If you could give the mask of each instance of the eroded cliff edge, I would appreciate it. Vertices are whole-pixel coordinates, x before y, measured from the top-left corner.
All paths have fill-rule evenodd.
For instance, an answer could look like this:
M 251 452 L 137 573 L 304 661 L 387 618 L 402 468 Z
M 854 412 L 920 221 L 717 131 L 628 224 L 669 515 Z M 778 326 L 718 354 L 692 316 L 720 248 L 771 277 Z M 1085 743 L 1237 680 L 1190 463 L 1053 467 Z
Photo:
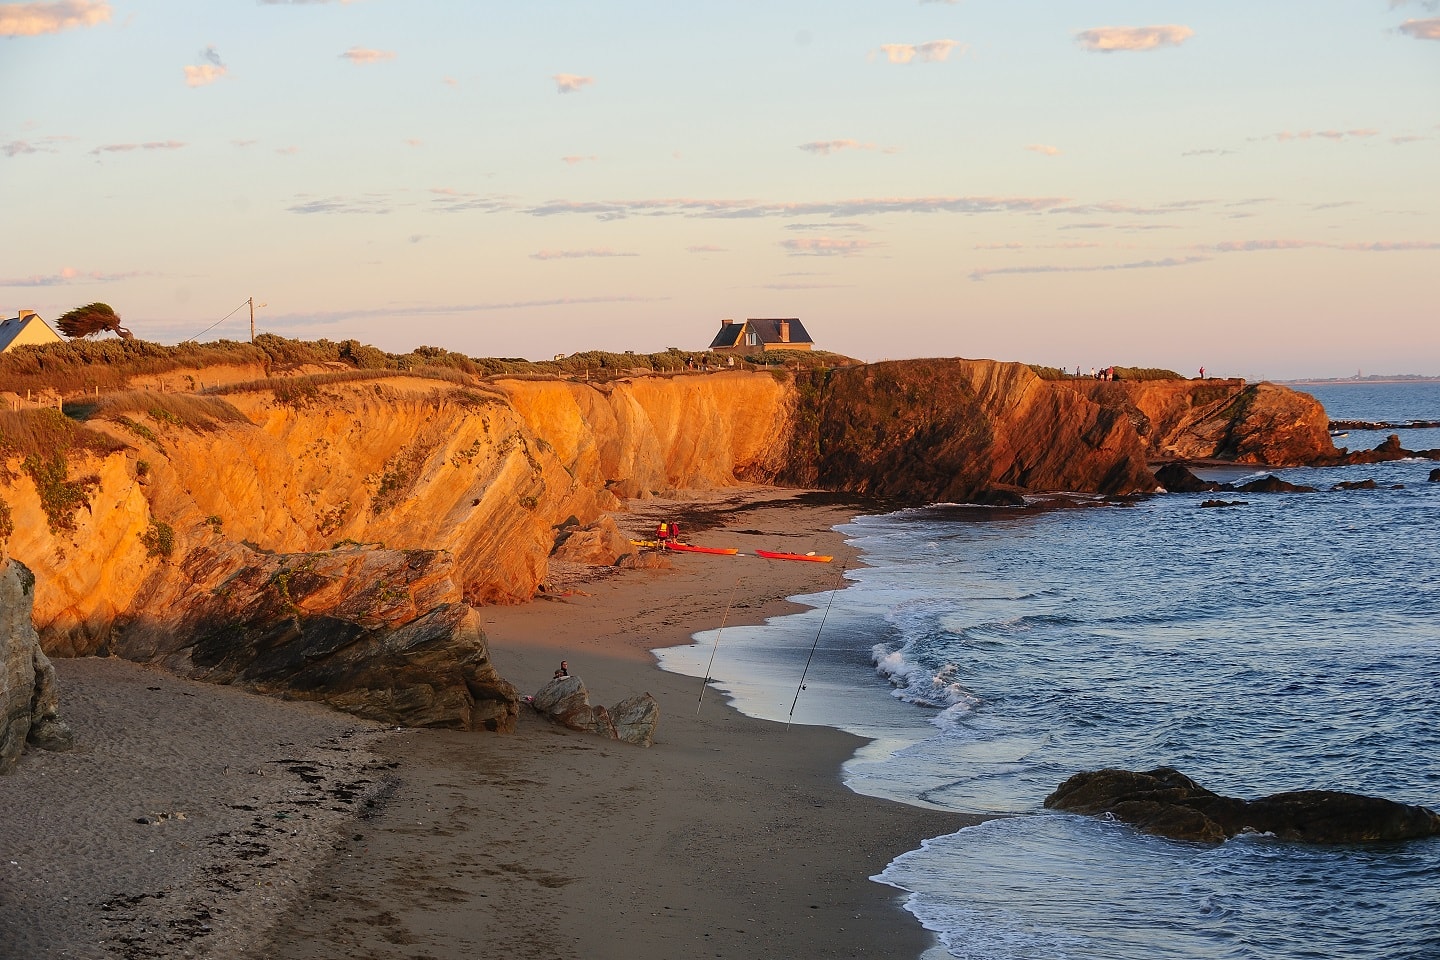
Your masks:
M 491 673 L 474 606 L 528 600 L 542 581 L 558 535 L 638 497 L 756 482 L 852 491 L 917 503 L 1053 490 L 1121 495 L 1155 490 L 1147 461 L 1168 456 L 1295 464 L 1333 457 L 1323 410 L 1303 393 L 1233 381 L 1110 383 L 1041 380 L 1026 365 L 972 360 L 918 360 L 814 370 L 634 376 L 601 381 L 381 373 L 306 382 L 301 390 L 273 382 L 197 394 L 121 391 L 98 397 L 85 413 L 65 418 L 55 410 L 6 415 L 8 430 L 30 430 L 30 452 L 1 437 L 0 501 L 8 518 L 10 552 L 36 571 L 35 622 L 47 652 L 63 656 L 105 653 L 165 664 L 187 675 L 317 697 L 377 718 L 395 702 L 428 724 L 505 727 L 513 697 Z M 337 681 L 346 653 L 368 646 L 381 662 L 407 643 L 412 656 L 451 658 L 470 665 L 433 690 L 422 681 L 384 685 L 396 672 L 366 666 L 369 680 Z

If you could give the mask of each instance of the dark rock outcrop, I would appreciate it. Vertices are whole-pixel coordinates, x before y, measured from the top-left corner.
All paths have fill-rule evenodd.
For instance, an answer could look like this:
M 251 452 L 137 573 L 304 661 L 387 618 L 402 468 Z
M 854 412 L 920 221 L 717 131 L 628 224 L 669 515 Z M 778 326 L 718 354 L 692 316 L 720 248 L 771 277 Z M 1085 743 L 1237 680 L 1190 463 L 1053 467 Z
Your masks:
M 1429 473 L 1429 482 L 1440 482 L 1440 468 L 1436 468 Z
M 1293 484 L 1272 475 L 1267 476 L 1238 486 L 1225 485 L 1222 489 L 1232 489 L 1238 492 L 1253 493 L 1306 493 L 1317 492 L 1317 487 Z
M 1172 462 L 1164 465 L 1156 472 L 1156 479 L 1165 490 L 1172 493 L 1212 492 L 1222 490 L 1223 486 L 1219 482 L 1201 480 L 1182 463 Z
M 1360 481 L 1342 481 L 1332 486 L 1332 491 L 1374 490 L 1379 488 L 1372 478 Z
M 261 554 L 231 543 L 194 549 L 183 561 L 190 578 L 188 602 L 168 594 L 166 580 L 145 606 L 158 612 L 121 630 L 112 642 L 113 651 L 130 660 L 159 663 L 179 674 L 204 681 L 239 685 L 260 693 L 323 702 L 349 713 L 389 724 L 512 731 L 519 711 L 516 690 L 493 669 L 478 611 L 462 601 L 450 556 L 442 551 L 388 550 L 359 547 L 307 554 Z
M 591 705 L 587 688 L 578 676 L 573 675 L 553 679 L 527 701 L 543 716 L 570 729 L 598 734 L 603 737 L 649 747 L 652 743 L 659 713 L 658 703 L 648 693 L 629 698 L 609 709 Z
M 1428 809 L 1384 799 L 1336 791 L 1303 791 L 1282 793 L 1251 801 L 1220 796 L 1169 767 L 1143 772 L 1108 769 L 1078 774 L 1070 778 L 1044 801 L 1045 808 L 1089 815 L 1109 815 L 1147 833 L 1179 840 L 1218 842 L 1245 832 L 1267 833 L 1286 841 L 1326 844 L 1405 840 L 1440 835 L 1440 816 Z
M 1203 508 L 1221 508 L 1245 505 L 1246 501 L 1228 501 L 1217 499 L 1211 499 L 1203 501 L 1200 505 Z
M 1440 449 L 1413 451 L 1402 447 L 1398 435 L 1392 434 L 1370 451 L 1345 452 L 1339 462 L 1346 465 L 1355 465 L 1381 463 L 1407 459 L 1433 459 L 1440 460 Z
M 53 667 L 41 648 L 32 620 L 35 578 L 24 565 L 12 559 L 0 559 L 0 773 L 7 772 L 15 766 L 27 744 L 43 749 L 66 750 L 74 745 L 73 733 L 60 717 L 56 679 Z

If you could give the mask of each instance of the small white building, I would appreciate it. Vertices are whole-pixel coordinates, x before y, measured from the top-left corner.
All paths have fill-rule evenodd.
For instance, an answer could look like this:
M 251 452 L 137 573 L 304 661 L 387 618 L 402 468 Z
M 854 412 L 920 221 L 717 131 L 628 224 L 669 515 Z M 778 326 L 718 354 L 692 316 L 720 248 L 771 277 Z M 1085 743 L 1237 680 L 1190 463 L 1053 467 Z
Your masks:
M 20 310 L 18 317 L 7 319 L 0 323 L 0 353 L 8 352 L 15 347 L 27 345 L 41 345 L 63 342 L 63 338 L 32 310 Z

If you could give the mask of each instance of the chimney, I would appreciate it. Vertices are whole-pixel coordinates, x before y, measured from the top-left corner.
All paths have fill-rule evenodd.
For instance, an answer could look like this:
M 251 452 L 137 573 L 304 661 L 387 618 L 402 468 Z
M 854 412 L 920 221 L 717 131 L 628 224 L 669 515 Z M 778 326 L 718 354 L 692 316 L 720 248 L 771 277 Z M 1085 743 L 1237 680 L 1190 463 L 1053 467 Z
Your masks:
M 779 331 L 781 343 L 790 343 L 790 320 L 781 320 L 779 323 Z
M 34 310 L 20 309 L 18 315 L 18 319 L 23 320 L 32 316 L 36 316 L 36 312 Z
M 726 318 L 721 320 L 722 329 L 729 326 L 733 324 L 734 320 L 730 318 Z

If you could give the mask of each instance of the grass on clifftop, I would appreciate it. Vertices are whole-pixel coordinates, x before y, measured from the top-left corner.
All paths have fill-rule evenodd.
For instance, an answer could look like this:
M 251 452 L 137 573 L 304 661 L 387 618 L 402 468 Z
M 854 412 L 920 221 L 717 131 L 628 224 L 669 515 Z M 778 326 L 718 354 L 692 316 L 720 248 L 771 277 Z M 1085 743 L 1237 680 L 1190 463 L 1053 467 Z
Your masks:
M 1130 381 L 1183 380 L 1187 379 L 1175 371 L 1159 368 L 1139 368 L 1114 366 L 1115 380 Z M 1035 364 L 1027 364 L 1040 379 L 1049 381 L 1091 379 L 1087 376 L 1078 376 L 1058 368 Z
M 165 346 L 140 340 L 79 340 L 41 346 L 28 346 L 0 355 L 0 389 L 17 393 L 53 391 L 64 395 L 125 390 L 132 378 L 217 366 L 253 364 L 264 368 L 268 381 L 305 367 L 328 367 L 329 373 L 315 375 L 359 379 L 401 372 L 461 382 L 493 376 L 578 377 L 601 379 L 645 373 L 680 373 L 692 368 L 729 369 L 727 359 L 702 351 L 669 350 L 652 354 L 581 352 L 550 361 L 531 361 L 515 358 L 474 358 L 438 347 L 423 346 L 405 354 L 392 354 L 354 340 L 295 341 L 274 334 L 260 334 L 253 344 L 226 340 Z M 849 365 L 857 361 L 824 351 L 781 351 L 736 361 L 736 369 L 810 368 Z M 274 389 L 273 383 L 257 381 L 230 390 Z

